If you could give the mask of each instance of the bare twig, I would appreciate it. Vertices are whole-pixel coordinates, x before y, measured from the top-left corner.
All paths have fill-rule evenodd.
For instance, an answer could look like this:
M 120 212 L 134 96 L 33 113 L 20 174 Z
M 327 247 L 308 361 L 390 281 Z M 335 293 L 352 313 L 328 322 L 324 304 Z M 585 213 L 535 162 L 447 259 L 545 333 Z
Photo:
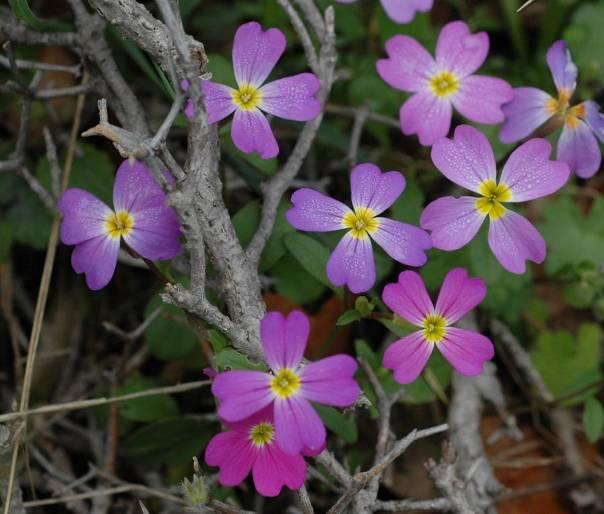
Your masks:
M 155 319 L 162 313 L 162 307 L 158 307 L 152 311 L 152 312 L 138 327 L 131 331 L 127 332 L 124 331 L 118 327 L 106 321 L 102 324 L 104 329 L 108 332 L 113 334 L 128 342 L 138 339 Z

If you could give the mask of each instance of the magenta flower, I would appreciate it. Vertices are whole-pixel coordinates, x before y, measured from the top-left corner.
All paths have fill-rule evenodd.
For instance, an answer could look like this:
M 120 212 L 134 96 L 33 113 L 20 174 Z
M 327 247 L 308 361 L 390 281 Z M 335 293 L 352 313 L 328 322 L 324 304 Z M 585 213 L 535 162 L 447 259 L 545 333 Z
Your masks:
M 401 24 L 410 23 L 414 18 L 417 12 L 427 12 L 431 10 L 433 5 L 433 0 L 381 0 L 382 5 L 388 16 L 394 21 Z M 352 3 L 357 0 L 336 0 L 341 3 Z
M 388 58 L 377 61 L 377 73 L 393 88 L 414 93 L 400 108 L 401 131 L 406 135 L 418 134 L 420 144 L 430 146 L 438 139 L 447 135 L 450 129 L 453 107 L 465 117 L 478 123 L 497 124 L 505 119 L 500 105 L 510 101 L 513 95 L 512 88 L 502 79 L 473 74 L 486 60 L 489 48 L 488 35 L 484 32 L 470 34 L 468 26 L 464 22 L 456 21 L 443 26 L 438 39 L 435 60 L 414 38 L 404 35 L 393 36 L 386 43 Z
M 442 138 L 433 145 L 431 153 L 433 163 L 449 180 L 480 195 L 476 197 L 463 196 L 459 198 L 448 196 L 433 201 L 423 211 L 420 221 L 421 227 L 430 231 L 434 247 L 449 251 L 459 249 L 471 241 L 488 215 L 490 219 L 488 238 L 489 245 L 495 256 L 504 268 L 513 273 L 524 273 L 526 259 L 540 264 L 546 256 L 546 245 L 541 235 L 527 219 L 504 207 L 502 203 L 527 201 L 554 193 L 567 182 L 570 172 L 567 164 L 549 160 L 551 146 L 545 139 L 532 139 L 522 145 L 511 154 L 505 165 L 498 182 L 496 175 L 496 163 L 490 143 L 484 135 L 473 127 L 462 125 L 455 130 L 453 139 Z
M 295 192 L 291 199 L 293 206 L 286 214 L 288 222 L 298 230 L 321 232 L 348 230 L 331 255 L 327 263 L 326 272 L 331 282 L 337 286 L 347 285 L 352 293 L 360 293 L 368 290 L 375 284 L 376 274 L 371 238 L 394 259 L 404 264 L 415 266 L 422 266 L 428 260 L 424 252 L 432 247 L 431 240 L 427 233 L 417 227 L 378 216 L 390 207 L 403 191 L 406 183 L 403 175 L 395 171 L 382 173 L 378 167 L 369 163 L 354 166 L 351 175 L 351 187 L 353 210 L 344 204 L 311 189 L 304 188 Z
M 271 372 L 240 370 L 219 373 L 213 381 L 212 392 L 220 401 L 219 416 L 229 422 L 240 421 L 269 405 L 274 405 L 275 430 L 275 440 L 285 453 L 296 454 L 306 448 L 310 451 L 317 451 L 325 444 L 326 432 L 323 423 L 310 402 L 341 407 L 352 406 L 361 391 L 353 377 L 357 368 L 356 360 L 346 355 L 334 355 L 309 364 L 301 364 L 310 329 L 308 318 L 301 311 L 294 311 L 286 317 L 277 312 L 268 312 L 261 322 L 260 333 L 263 349 Z
M 394 379 L 401 384 L 411 383 L 417 378 L 425 366 L 435 346 L 455 369 L 463 375 L 470 376 L 479 375 L 482 371 L 484 361 L 494 358 L 494 346 L 488 338 L 475 332 L 450 326 L 481 303 L 486 295 L 486 286 L 480 278 L 468 278 L 467 271 L 459 267 L 450 271 L 444 279 L 435 307 L 428 294 L 423 281 L 418 273 L 411 271 L 401 272 L 397 283 L 389 284 L 384 288 L 382 297 L 385 304 L 399 316 L 421 329 L 393 343 L 386 349 L 383 360 L 383 367 L 394 370 Z
M 546 59 L 558 92 L 558 99 L 541 90 L 533 87 L 514 88 L 514 99 L 502 108 L 506 118 L 499 136 L 503 143 L 513 143 L 526 137 L 551 118 L 563 125 L 557 148 L 557 159 L 567 163 L 572 171 L 582 178 L 589 178 L 599 170 L 602 159 L 598 139 L 604 143 L 604 115 L 600 114 L 598 104 L 592 101 L 583 102 L 571 107 L 570 100 L 576 90 L 577 68 L 573 62 L 569 51 L 565 42 L 561 40 L 554 43 L 547 52 Z
M 263 111 L 281 118 L 298 121 L 305 121 L 313 119 L 320 113 L 321 107 L 320 102 L 314 97 L 320 88 L 320 81 L 313 73 L 302 73 L 263 84 L 286 48 L 286 38 L 280 30 L 272 28 L 263 33 L 261 26 L 255 22 L 250 22 L 240 26 L 236 32 L 233 48 L 233 66 L 238 89 L 206 80 L 201 81 L 209 123 L 216 123 L 234 112 L 231 134 L 233 142 L 238 149 L 246 154 L 256 152 L 264 159 L 274 158 L 278 153 L 279 147 Z M 192 107 L 190 103 L 185 110 L 186 115 L 192 115 Z
M 299 489 L 304 483 L 306 475 L 306 464 L 301 453 L 287 454 L 276 444 L 277 431 L 273 418 L 273 406 L 269 406 L 241 421 L 225 423 L 230 430 L 216 435 L 210 441 L 205 452 L 205 460 L 208 465 L 220 467 L 218 480 L 222 486 L 235 486 L 242 482 L 251 471 L 256 489 L 261 495 L 271 497 L 277 496 L 284 485 L 293 490 Z M 315 452 L 304 450 L 302 454 L 310 456 L 318 454 L 324 447 Z
M 119 167 L 114 184 L 113 199 L 115 210 L 111 209 L 95 196 L 82 189 L 72 188 L 65 191 L 58 203 L 58 208 L 63 216 L 60 234 L 62 242 L 67 245 L 76 245 L 71 258 L 72 265 L 76 273 L 85 273 L 87 286 L 93 290 L 98 290 L 106 286 L 113 276 L 116 267 L 121 238 L 133 250 L 143 257 L 152 260 L 164 260 L 174 258 L 180 251 L 180 226 L 176 215 L 172 209 L 166 205 L 166 197 L 160 186 L 156 183 L 148 169 L 137 160 L 131 164 L 127 159 Z

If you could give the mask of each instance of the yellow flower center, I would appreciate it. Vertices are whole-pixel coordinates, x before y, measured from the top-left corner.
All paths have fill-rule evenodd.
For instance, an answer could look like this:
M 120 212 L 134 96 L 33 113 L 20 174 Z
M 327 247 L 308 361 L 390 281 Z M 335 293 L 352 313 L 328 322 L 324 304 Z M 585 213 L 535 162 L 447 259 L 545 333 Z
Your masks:
M 300 378 L 294 371 L 288 368 L 282 368 L 276 373 L 271 382 L 271 389 L 274 394 L 280 398 L 287 398 L 295 394 L 300 387 Z
M 232 92 L 232 98 L 235 105 L 240 109 L 248 111 L 254 110 L 261 104 L 262 94 L 258 88 L 250 84 L 242 84 L 239 89 Z
M 565 119 L 565 123 L 568 128 L 575 129 L 579 126 L 579 122 L 580 122 L 579 118 L 584 118 L 586 113 L 585 111 L 585 107 L 583 103 L 582 103 L 573 107 L 568 110 Z
M 429 81 L 429 87 L 435 96 L 442 98 L 447 97 L 455 93 L 459 90 L 460 84 L 458 79 L 455 74 L 449 71 L 444 71 L 433 75 Z
M 369 234 L 376 232 L 379 226 L 379 222 L 375 218 L 376 215 L 372 209 L 364 207 L 359 207 L 354 211 L 350 211 L 343 217 L 342 222 L 343 229 L 344 228 L 350 229 L 350 233 L 354 238 L 363 239 Z
M 476 207 L 479 212 L 485 216 L 488 214 L 492 220 L 496 220 L 502 217 L 505 213 L 505 209 L 502 204 L 502 202 L 509 202 L 512 198 L 512 193 L 508 185 L 502 183 L 498 184 L 493 179 L 489 179 L 482 182 L 479 187 L 479 192 L 483 197 L 476 200 Z
M 261 447 L 273 441 L 274 435 L 274 428 L 273 424 L 267 422 L 263 422 L 253 426 L 249 433 L 249 437 L 252 442 L 254 446 Z
M 441 341 L 446 334 L 447 321 L 444 317 L 435 313 L 427 315 L 422 322 L 423 330 L 423 334 L 426 340 L 430 343 L 437 343 Z
M 105 221 L 105 228 L 107 235 L 111 238 L 117 238 L 128 235 L 131 231 L 134 224 L 134 220 L 131 214 L 125 210 L 121 210 L 116 212 L 111 212 L 107 217 Z
M 569 102 L 571 97 L 571 92 L 563 88 L 559 93 L 558 99 L 551 98 L 546 101 L 546 109 L 550 114 L 554 115 L 558 115 L 564 117 L 569 106 Z

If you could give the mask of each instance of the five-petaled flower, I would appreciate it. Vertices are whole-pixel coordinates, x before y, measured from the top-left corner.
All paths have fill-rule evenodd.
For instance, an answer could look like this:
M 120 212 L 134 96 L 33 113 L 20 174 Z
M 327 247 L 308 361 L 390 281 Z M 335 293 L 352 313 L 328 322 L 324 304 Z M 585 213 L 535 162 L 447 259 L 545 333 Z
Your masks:
M 271 372 L 236 370 L 220 373 L 213 379 L 212 392 L 220 401 L 218 412 L 221 418 L 229 422 L 240 421 L 269 405 L 274 405 L 275 440 L 285 453 L 296 454 L 306 448 L 310 451 L 317 451 L 325 444 L 326 434 L 324 425 L 310 402 L 342 407 L 351 406 L 356 400 L 361 390 L 353 377 L 357 369 L 356 361 L 348 355 L 334 355 L 312 363 L 303 364 L 302 360 L 310 329 L 308 318 L 301 311 L 294 311 L 286 317 L 277 312 L 268 312 L 261 322 L 260 332 L 263 349 Z
M 435 346 L 458 372 L 467 376 L 475 376 L 482 372 L 484 362 L 494 357 L 494 349 L 490 340 L 479 333 L 451 326 L 467 313 L 481 303 L 486 295 L 486 286 L 480 278 L 468 278 L 467 271 L 459 267 L 450 271 L 444 279 L 435 307 L 430 299 L 420 275 L 413 271 L 401 272 L 397 283 L 388 284 L 384 289 L 382 297 L 385 304 L 399 316 L 421 329 L 395 342 L 386 349 L 383 360 L 383 367 L 394 370 L 394 377 L 397 382 L 404 384 L 413 382 L 420 374 L 427 362 Z
M 320 81 L 313 73 L 302 73 L 263 84 L 285 49 L 287 40 L 280 30 L 272 28 L 264 32 L 257 22 L 250 22 L 240 26 L 235 35 L 233 49 L 233 63 L 237 89 L 207 80 L 201 81 L 209 123 L 216 123 L 234 112 L 231 133 L 233 142 L 238 149 L 245 153 L 257 152 L 264 160 L 275 157 L 279 151 L 277 142 L 266 118 L 262 111 L 284 119 L 299 121 L 307 121 L 316 117 L 321 109 L 320 103 L 315 96 L 320 88 Z M 188 116 L 192 115 L 193 105 L 189 102 L 185 111 Z
M 62 242 L 68 245 L 76 245 L 71 258 L 72 266 L 77 273 L 85 273 L 87 286 L 93 290 L 101 289 L 110 281 L 115 271 L 121 239 L 133 250 L 141 256 L 151 260 L 164 260 L 174 258 L 181 250 L 179 221 L 173 210 L 167 206 L 165 193 L 152 177 L 151 173 L 142 163 L 135 161 L 131 164 L 127 159 L 119 167 L 114 184 L 113 193 L 114 211 L 95 196 L 80 188 L 70 188 L 65 191 L 58 204 L 58 208 L 63 216 L 60 233 Z
M 553 119 L 559 124 L 563 125 L 557 148 L 557 159 L 566 162 L 572 171 L 582 178 L 589 178 L 599 170 L 602 158 L 598 140 L 604 142 L 604 115 L 600 114 L 598 104 L 592 101 L 588 101 L 572 106 L 570 102 L 576 88 L 577 68 L 573 62 L 569 51 L 565 42 L 561 40 L 554 43 L 547 52 L 546 59 L 558 92 L 558 99 L 541 90 L 533 87 L 514 88 L 514 99 L 502 108 L 506 118 L 500 133 L 500 140 L 505 143 L 513 143 L 526 137 L 549 120 Z
M 354 166 L 350 177 L 353 209 L 338 201 L 308 188 L 300 189 L 293 194 L 291 199 L 293 206 L 286 214 L 287 219 L 291 225 L 300 230 L 320 232 L 347 230 L 327 262 L 326 271 L 331 282 L 337 286 L 347 285 L 354 294 L 368 291 L 375 284 L 376 274 L 371 238 L 379 245 L 395 260 L 407 265 L 422 266 L 426 261 L 425 251 L 432 247 L 429 235 L 418 227 L 379 216 L 395 202 L 405 188 L 405 179 L 399 172 L 393 171 L 382 173 L 378 167 L 369 163 Z
M 434 0 L 381 0 L 382 5 L 388 16 L 394 21 L 401 24 L 410 23 L 414 18 L 417 12 L 427 12 L 431 10 L 433 5 Z M 336 0 L 341 3 L 351 3 L 357 0 Z
M 205 460 L 208 465 L 220 467 L 218 479 L 222 486 L 235 486 L 242 482 L 251 471 L 256 489 L 260 494 L 270 497 L 277 496 L 284 485 L 293 491 L 303 486 L 306 475 L 306 464 L 302 455 L 313 456 L 323 451 L 323 447 L 319 447 L 315 452 L 303 449 L 302 453 L 286 454 L 276 443 L 276 427 L 274 422 L 272 406 L 268 406 L 247 418 L 237 422 L 224 422 L 230 430 L 216 435 L 210 441 L 205 452 Z
M 438 39 L 435 60 L 414 38 L 404 35 L 393 36 L 386 43 L 388 58 L 377 61 L 377 72 L 388 84 L 397 89 L 414 93 L 400 108 L 401 129 L 405 135 L 418 134 L 420 144 L 430 146 L 438 139 L 447 135 L 451 124 L 453 107 L 467 118 L 478 123 L 496 124 L 505 120 L 500 106 L 512 100 L 513 92 L 511 86 L 501 79 L 473 74 L 487 58 L 489 46 L 488 34 L 484 33 L 470 34 L 468 26 L 459 20 L 443 26 Z
M 422 213 L 420 223 L 423 228 L 430 231 L 434 247 L 449 251 L 461 248 L 475 236 L 486 217 L 490 218 L 488 237 L 489 246 L 502 266 L 512 273 L 524 273 L 526 259 L 540 264 L 546 256 L 546 245 L 541 235 L 527 219 L 503 206 L 507 202 L 522 202 L 552 194 L 563 186 L 569 178 L 570 171 L 566 163 L 549 160 L 551 146 L 545 139 L 532 139 L 517 148 L 510 156 L 503 168 L 499 181 L 496 180 L 496 163 L 490 143 L 484 135 L 473 127 L 462 125 L 455 130 L 453 139 L 442 138 L 433 145 L 431 155 L 433 163 L 452 182 L 479 194 L 480 198 L 465 196 L 458 198 L 449 196 L 438 199 L 429 204 Z

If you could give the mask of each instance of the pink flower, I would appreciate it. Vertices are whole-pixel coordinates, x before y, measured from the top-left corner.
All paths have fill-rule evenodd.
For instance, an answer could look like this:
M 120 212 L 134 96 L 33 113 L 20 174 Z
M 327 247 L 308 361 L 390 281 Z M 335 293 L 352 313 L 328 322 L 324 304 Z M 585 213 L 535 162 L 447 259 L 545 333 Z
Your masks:
M 377 72 L 388 84 L 397 89 L 414 93 L 400 108 L 401 129 L 405 135 L 418 134 L 420 144 L 430 146 L 438 139 L 447 135 L 451 124 L 453 107 L 465 117 L 478 123 L 491 124 L 501 123 L 505 118 L 500 106 L 513 98 L 512 88 L 504 80 L 474 74 L 486 59 L 489 47 L 488 35 L 484 32 L 471 34 L 467 25 L 459 20 L 445 25 L 441 31 L 437 43 L 435 60 L 414 38 L 403 35 L 394 36 L 386 42 L 387 59 L 377 61 Z
M 205 460 L 208 465 L 220 467 L 218 480 L 222 486 L 235 486 L 242 482 L 251 471 L 256 489 L 263 496 L 273 497 L 279 494 L 283 486 L 296 491 L 304 484 L 306 473 L 306 464 L 302 455 L 298 453 L 290 455 L 283 452 L 276 442 L 277 431 L 273 419 L 272 406 L 268 406 L 242 421 L 225 423 L 230 430 L 216 435 L 210 440 L 205 452 Z M 303 455 L 317 455 L 324 447 L 320 447 L 317 452 L 303 451 Z
M 152 260 L 164 260 L 174 258 L 181 251 L 180 236 L 180 224 L 174 211 L 167 206 L 165 194 L 144 165 L 137 161 L 132 164 L 127 160 L 122 163 L 117 172 L 113 192 L 114 211 L 87 191 L 76 188 L 66 190 L 59 201 L 58 208 L 63 216 L 60 235 L 63 243 L 69 245 L 75 245 L 71 260 L 74 270 L 78 273 L 85 273 L 87 286 L 93 290 L 98 290 L 106 286 L 113 276 L 117 262 L 121 238 L 132 249 L 145 258 Z
M 536 228 L 524 217 L 506 208 L 503 204 L 522 202 L 546 196 L 560 189 L 568 180 L 570 173 L 568 166 L 564 163 L 550 160 L 551 146 L 545 139 L 532 139 L 517 148 L 509 157 L 498 180 L 495 158 L 489 141 L 481 132 L 470 126 L 462 125 L 457 127 L 452 139 L 443 138 L 437 141 L 432 148 L 431 156 L 434 164 L 450 181 L 481 196 L 444 197 L 431 202 L 423 211 L 420 221 L 422 228 L 430 231 L 434 247 L 448 251 L 457 250 L 472 240 L 488 216 L 489 222 L 488 243 L 496 258 L 505 269 L 513 273 L 522 274 L 526 269 L 526 261 L 542 263 L 546 255 L 546 244 Z
M 321 104 L 315 97 L 320 88 L 320 81 L 313 73 L 304 73 L 263 84 L 286 48 L 286 38 L 280 30 L 272 28 L 263 33 L 261 26 L 255 22 L 249 22 L 240 26 L 236 32 L 233 48 L 233 66 L 238 88 L 234 89 L 225 85 L 206 80 L 201 81 L 209 123 L 215 123 L 234 113 L 231 135 L 234 144 L 241 151 L 247 154 L 257 152 L 263 160 L 278 156 L 279 147 L 263 111 L 281 118 L 298 121 L 308 121 L 320 114 Z M 189 101 L 184 113 L 191 117 L 193 107 Z
M 422 266 L 426 261 L 425 251 L 431 248 L 431 240 L 427 233 L 417 227 L 379 216 L 395 202 L 405 188 L 405 179 L 399 172 L 393 171 L 382 173 L 378 167 L 368 162 L 354 167 L 350 178 L 353 209 L 336 200 L 310 189 L 300 189 L 293 194 L 291 199 L 293 206 L 286 214 L 287 219 L 291 225 L 300 230 L 320 232 L 347 230 L 328 260 L 326 270 L 329 279 L 336 286 L 347 285 L 354 294 L 368 291 L 375 284 L 376 272 L 371 240 L 375 241 L 396 261 L 413 266 Z
M 468 278 L 467 272 L 461 268 L 455 268 L 446 275 L 434 308 L 421 277 L 414 271 L 405 271 L 399 275 L 398 283 L 390 284 L 385 287 L 382 296 L 384 303 L 398 315 L 421 329 L 397 341 L 388 347 L 384 355 L 383 366 L 393 370 L 396 381 L 403 384 L 411 383 L 417 378 L 425 366 L 435 346 L 458 372 L 467 376 L 475 376 L 482 372 L 484 361 L 494 358 L 494 349 L 490 340 L 479 333 L 450 326 L 480 303 L 486 295 L 486 286 L 480 278 Z
M 433 5 L 433 0 L 381 0 L 382 5 L 388 16 L 394 21 L 401 24 L 410 23 L 414 18 L 417 12 L 427 12 L 431 10 Z M 341 3 L 351 3 L 357 0 L 336 0 Z
M 286 317 L 277 312 L 268 312 L 261 322 L 260 333 L 264 352 L 271 372 L 239 370 L 220 373 L 213 379 L 212 392 L 220 401 L 219 416 L 229 422 L 240 421 L 270 405 L 274 405 L 275 439 L 283 451 L 289 454 L 299 453 L 305 447 L 312 451 L 317 451 L 325 444 L 326 432 L 323 423 L 310 402 L 342 407 L 351 406 L 356 400 L 361 390 L 353 377 L 357 369 L 356 361 L 348 355 L 334 355 L 309 364 L 301 364 L 310 329 L 308 318 L 301 311 L 294 311 Z
M 558 92 L 558 99 L 541 90 L 533 87 L 514 88 L 514 99 L 502 107 L 506 118 L 500 133 L 500 140 L 505 143 L 513 143 L 528 136 L 539 127 L 552 118 L 558 119 L 563 125 L 557 148 L 557 159 L 567 163 L 572 171 L 582 178 L 589 178 L 599 170 L 602 159 L 598 139 L 604 143 L 604 115 L 600 114 L 598 104 L 592 101 L 583 102 L 571 107 L 570 101 L 576 89 L 577 71 L 565 42 L 561 40 L 554 43 L 548 50 L 546 59 Z

